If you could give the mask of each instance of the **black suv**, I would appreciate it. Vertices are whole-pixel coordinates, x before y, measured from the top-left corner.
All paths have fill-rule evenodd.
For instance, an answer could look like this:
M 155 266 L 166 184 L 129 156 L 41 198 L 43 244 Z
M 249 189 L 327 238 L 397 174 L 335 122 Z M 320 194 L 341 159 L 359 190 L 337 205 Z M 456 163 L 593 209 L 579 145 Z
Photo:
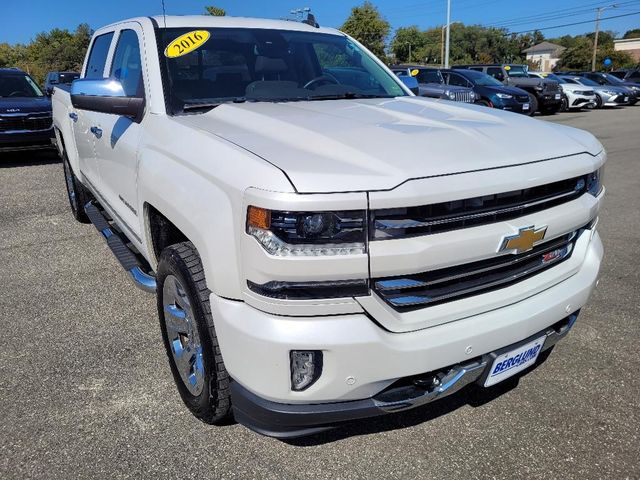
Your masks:
M 53 148 L 52 140 L 54 136 L 52 121 L 52 109 L 50 100 L 45 96 L 40 88 L 28 74 L 16 68 L 1 68 L 0 73 L 0 151 L 8 151 Z
M 54 71 L 48 73 L 45 79 L 45 93 L 49 96 L 51 96 L 55 85 L 62 85 L 64 84 L 69 85 L 76 79 L 80 78 L 80 73 L 76 72 L 64 72 Z
M 510 86 L 506 86 L 496 79 L 482 72 L 460 69 L 462 70 L 441 70 L 442 75 L 448 85 L 469 87 L 476 93 L 476 103 L 490 107 L 521 113 L 528 115 L 532 114 L 530 94 L 522 89 Z
M 610 72 L 614 76 L 626 82 L 630 82 L 640 84 L 640 68 L 633 69 L 622 69 Z
M 455 69 L 466 69 L 478 71 L 488 74 L 504 84 L 504 85 L 517 87 L 531 94 L 531 112 L 539 111 L 545 114 L 553 114 L 559 111 L 562 105 L 562 93 L 558 82 L 551 80 L 535 78 L 529 78 L 528 73 L 528 67 L 525 65 L 513 64 L 483 64 L 479 65 L 462 65 L 452 67 Z

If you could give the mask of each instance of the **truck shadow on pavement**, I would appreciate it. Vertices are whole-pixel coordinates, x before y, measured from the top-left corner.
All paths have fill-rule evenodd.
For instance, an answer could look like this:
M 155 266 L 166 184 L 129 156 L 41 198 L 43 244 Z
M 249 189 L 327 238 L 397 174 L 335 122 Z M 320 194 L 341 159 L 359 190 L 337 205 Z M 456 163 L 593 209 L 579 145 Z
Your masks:
M 485 388 L 474 384 L 467 386 L 455 394 L 429 404 L 407 411 L 366 419 L 357 420 L 340 425 L 334 429 L 305 437 L 286 439 L 282 439 L 282 441 L 293 446 L 306 447 L 316 446 L 337 441 L 356 436 L 379 433 L 413 427 L 451 413 L 460 408 L 467 405 L 476 408 L 487 404 L 516 388 L 521 378 L 542 366 L 548 359 L 552 349 L 542 353 L 537 364 L 517 375 L 489 388 Z
M 4 168 L 25 167 L 60 163 L 61 160 L 56 150 L 44 150 L 42 151 L 33 151 L 11 152 L 0 153 L 0 169 Z

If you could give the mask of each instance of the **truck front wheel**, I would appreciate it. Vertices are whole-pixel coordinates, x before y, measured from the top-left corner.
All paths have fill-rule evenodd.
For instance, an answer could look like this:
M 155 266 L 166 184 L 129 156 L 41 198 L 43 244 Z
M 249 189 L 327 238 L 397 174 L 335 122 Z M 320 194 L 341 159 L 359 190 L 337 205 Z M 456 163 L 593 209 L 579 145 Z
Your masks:
M 157 304 L 161 330 L 172 373 L 181 398 L 192 414 L 204 422 L 211 424 L 224 423 L 228 418 L 231 407 L 229 385 L 229 376 L 224 365 L 217 338 L 212 317 L 209 297 L 211 293 L 206 286 L 203 267 L 198 253 L 191 241 L 168 246 L 160 255 L 157 274 Z

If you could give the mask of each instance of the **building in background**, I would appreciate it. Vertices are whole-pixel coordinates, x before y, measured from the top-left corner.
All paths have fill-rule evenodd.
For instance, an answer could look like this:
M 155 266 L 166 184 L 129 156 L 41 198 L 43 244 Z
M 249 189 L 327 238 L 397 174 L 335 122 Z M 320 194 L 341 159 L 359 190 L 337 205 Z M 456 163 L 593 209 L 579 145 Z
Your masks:
M 617 51 L 624 51 L 630 54 L 636 61 L 640 62 L 640 38 L 629 38 L 625 39 L 620 39 L 614 40 L 614 49 Z
M 546 41 L 523 50 L 526 55 L 527 61 L 531 64 L 537 64 L 538 66 L 537 70 L 542 71 L 551 71 L 558 62 L 562 53 L 565 49 L 565 47 Z

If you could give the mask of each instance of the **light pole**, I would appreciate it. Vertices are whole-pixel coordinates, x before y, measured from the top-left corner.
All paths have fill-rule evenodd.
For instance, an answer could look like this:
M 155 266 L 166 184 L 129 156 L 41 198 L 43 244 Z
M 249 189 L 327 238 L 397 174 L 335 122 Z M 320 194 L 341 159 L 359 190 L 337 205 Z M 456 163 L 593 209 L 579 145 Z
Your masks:
M 447 66 L 445 67 L 445 59 L 444 61 L 445 53 L 445 42 L 444 33 L 448 26 L 459 23 L 461 23 L 462 22 L 455 21 L 454 22 L 450 22 L 446 25 L 441 26 L 441 58 L 440 56 L 441 62 L 441 66 L 444 68 L 448 68 L 448 46 L 447 49 Z
M 592 58 L 591 72 L 596 70 L 596 59 L 598 43 L 599 30 L 601 14 L 604 10 L 611 8 L 617 8 L 616 4 L 596 8 L 596 16 L 595 27 L 594 44 Z
M 449 61 L 450 39 L 450 35 L 451 13 L 451 0 L 447 0 L 447 15 L 446 34 L 445 57 L 445 68 L 449 68 Z

